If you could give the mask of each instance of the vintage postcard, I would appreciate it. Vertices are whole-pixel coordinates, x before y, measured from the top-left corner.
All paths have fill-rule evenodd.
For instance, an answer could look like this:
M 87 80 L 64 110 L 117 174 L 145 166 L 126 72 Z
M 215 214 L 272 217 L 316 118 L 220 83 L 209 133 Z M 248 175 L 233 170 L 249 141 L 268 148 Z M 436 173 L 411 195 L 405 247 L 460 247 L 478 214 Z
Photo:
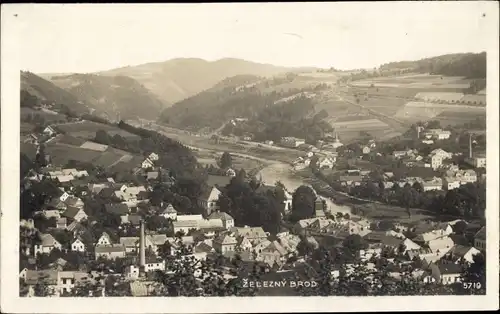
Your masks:
M 11 313 L 202 313 L 461 310 L 498 309 L 499 197 L 498 4 L 487 1 L 461 2 L 319 3 L 138 4 L 2 4 L 1 79 L 1 311 Z

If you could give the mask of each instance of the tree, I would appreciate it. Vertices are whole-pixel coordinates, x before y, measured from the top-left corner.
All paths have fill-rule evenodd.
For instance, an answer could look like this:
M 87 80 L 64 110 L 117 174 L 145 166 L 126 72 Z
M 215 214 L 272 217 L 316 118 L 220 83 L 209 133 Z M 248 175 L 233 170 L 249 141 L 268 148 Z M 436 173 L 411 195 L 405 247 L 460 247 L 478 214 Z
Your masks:
M 296 189 L 297 190 L 293 193 L 292 200 L 292 219 L 296 221 L 303 219 L 310 218 L 314 217 L 315 211 L 315 205 L 316 195 L 314 191 L 310 187 L 302 185 Z
M 107 132 L 103 130 L 99 130 L 96 132 L 95 141 L 95 142 L 106 145 L 110 145 L 111 141 L 111 139 Z
M 224 169 L 226 168 L 230 168 L 232 165 L 232 158 L 229 152 L 224 152 L 221 157 L 219 163 L 220 168 Z
M 297 251 L 300 257 L 301 256 L 307 256 L 311 255 L 314 251 L 315 250 L 315 246 L 311 243 L 305 239 L 303 239 L 298 243 L 297 247 Z
M 367 246 L 363 239 L 360 235 L 356 234 L 351 234 L 345 238 L 343 242 L 343 246 L 349 253 L 354 254 L 360 250 L 366 248 Z
M 467 227 L 467 223 L 464 221 L 463 220 L 456 222 L 453 226 L 453 230 L 456 234 L 461 235 L 463 235 Z

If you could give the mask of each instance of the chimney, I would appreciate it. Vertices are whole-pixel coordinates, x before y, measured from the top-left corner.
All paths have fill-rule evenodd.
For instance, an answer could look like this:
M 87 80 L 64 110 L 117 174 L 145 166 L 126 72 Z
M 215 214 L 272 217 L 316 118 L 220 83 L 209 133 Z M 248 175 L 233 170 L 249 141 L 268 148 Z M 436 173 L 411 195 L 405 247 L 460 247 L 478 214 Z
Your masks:
M 140 242 L 139 255 L 140 253 L 139 260 L 139 264 L 140 272 L 143 273 L 144 273 L 145 263 L 146 265 L 145 256 L 145 237 L 144 222 L 145 221 L 141 220 L 140 225 Z
M 471 159 L 473 158 L 472 145 L 472 134 L 469 134 L 469 158 Z
M 420 131 L 420 126 L 418 126 L 416 127 L 417 131 L 417 139 L 421 138 L 420 137 L 420 133 L 421 129 Z

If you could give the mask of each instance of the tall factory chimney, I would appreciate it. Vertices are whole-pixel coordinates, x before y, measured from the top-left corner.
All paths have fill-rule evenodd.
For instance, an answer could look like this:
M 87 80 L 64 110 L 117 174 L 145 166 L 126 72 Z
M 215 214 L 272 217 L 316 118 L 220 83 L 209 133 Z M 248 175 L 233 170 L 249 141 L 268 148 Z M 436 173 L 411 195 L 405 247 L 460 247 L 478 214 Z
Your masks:
M 145 270 L 146 259 L 145 258 L 145 231 L 144 222 L 145 221 L 141 220 L 140 225 L 140 236 L 139 261 L 139 265 L 140 273 L 144 274 Z
M 472 134 L 469 134 L 469 158 L 471 159 L 473 158 L 472 145 Z

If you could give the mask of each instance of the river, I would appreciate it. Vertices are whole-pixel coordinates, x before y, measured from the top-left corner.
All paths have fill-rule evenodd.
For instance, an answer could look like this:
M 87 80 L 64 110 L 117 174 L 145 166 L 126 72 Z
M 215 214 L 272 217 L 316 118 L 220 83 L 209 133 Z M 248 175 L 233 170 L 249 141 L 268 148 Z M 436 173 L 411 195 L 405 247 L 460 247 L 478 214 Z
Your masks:
M 294 174 L 290 165 L 284 163 L 276 162 L 265 167 L 258 173 L 257 178 L 261 177 L 264 184 L 273 185 L 279 180 L 287 189 L 291 193 L 296 190 L 299 186 L 304 185 L 311 187 L 314 190 L 312 186 L 306 182 L 301 178 Z M 319 196 L 326 201 L 329 210 L 333 212 L 333 213 L 337 212 L 348 213 L 352 215 L 350 206 L 342 206 L 334 203 L 328 198 L 323 197 Z

